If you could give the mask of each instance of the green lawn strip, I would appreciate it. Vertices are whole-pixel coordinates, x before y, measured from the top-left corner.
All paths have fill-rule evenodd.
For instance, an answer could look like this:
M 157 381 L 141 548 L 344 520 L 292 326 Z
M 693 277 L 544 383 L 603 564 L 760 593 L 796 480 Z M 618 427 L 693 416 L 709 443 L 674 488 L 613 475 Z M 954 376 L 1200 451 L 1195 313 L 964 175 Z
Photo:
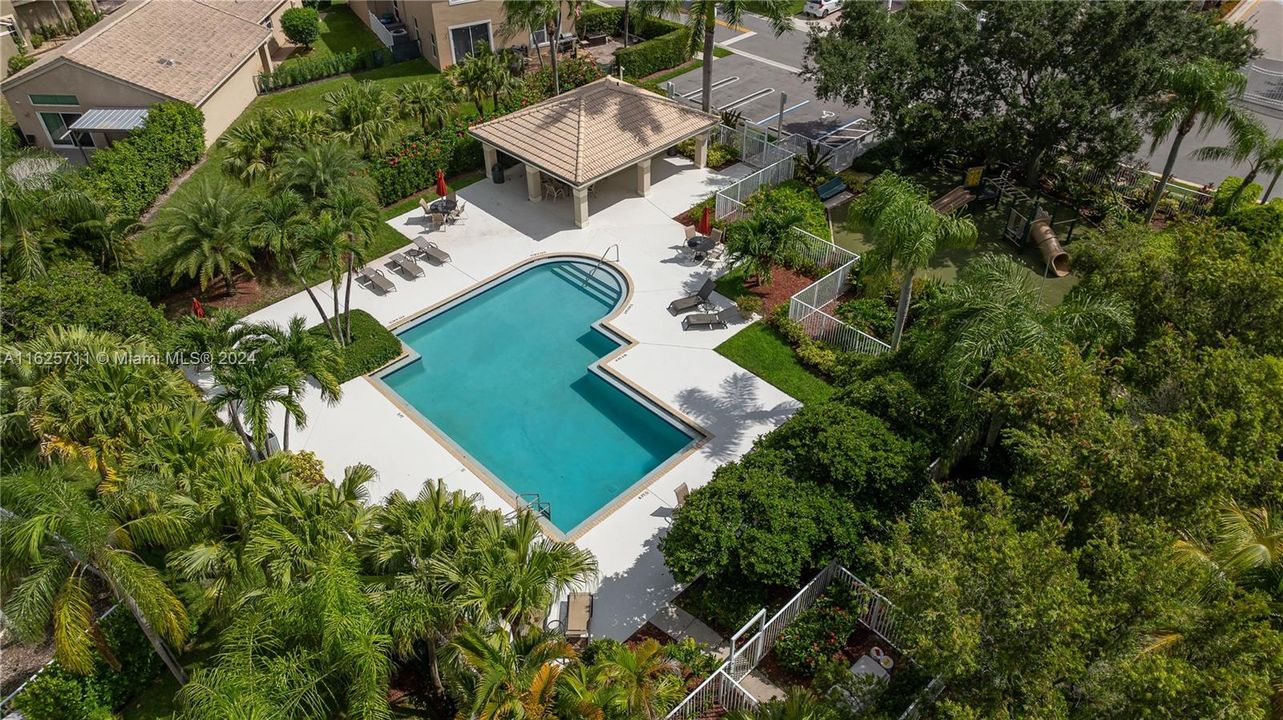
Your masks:
M 741 269 L 735 268 L 715 280 L 716 292 L 735 302 L 750 292 L 746 283 L 746 277 Z
M 713 50 L 714 57 L 723 58 L 734 54 L 731 49 L 718 46 L 715 46 Z M 702 59 L 698 66 L 698 67 L 702 67 Z
M 832 385 L 808 370 L 799 362 L 793 350 L 776 330 L 759 321 L 741 331 L 717 347 L 716 351 L 804 404 L 820 402 L 828 399 L 833 391 Z
M 383 44 L 371 30 L 358 20 L 353 11 L 345 6 L 337 6 L 321 12 L 320 35 L 310 50 L 298 49 L 286 59 L 280 63 L 278 67 L 286 67 L 302 60 L 324 57 L 356 51 L 365 52 L 383 48 Z

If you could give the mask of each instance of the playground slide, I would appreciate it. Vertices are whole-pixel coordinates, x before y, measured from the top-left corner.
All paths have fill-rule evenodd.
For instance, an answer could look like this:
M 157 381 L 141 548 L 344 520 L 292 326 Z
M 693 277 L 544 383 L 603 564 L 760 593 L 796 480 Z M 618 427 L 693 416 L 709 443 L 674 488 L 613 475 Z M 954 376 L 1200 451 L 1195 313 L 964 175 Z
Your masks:
M 1040 217 L 1030 225 L 1029 237 L 1038 249 L 1049 270 L 1057 277 L 1063 277 L 1069 274 L 1069 257 L 1060 244 L 1058 238 L 1045 217 Z

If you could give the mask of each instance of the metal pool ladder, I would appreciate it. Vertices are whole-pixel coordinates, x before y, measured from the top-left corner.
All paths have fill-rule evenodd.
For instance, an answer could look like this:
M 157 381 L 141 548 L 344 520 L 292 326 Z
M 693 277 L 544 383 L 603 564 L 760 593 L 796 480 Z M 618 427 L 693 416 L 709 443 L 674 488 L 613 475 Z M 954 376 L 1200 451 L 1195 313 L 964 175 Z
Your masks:
M 612 249 L 615 251 L 615 262 L 619 262 L 619 244 L 615 243 L 608 247 L 602 254 L 593 266 L 589 273 L 585 277 L 581 284 L 581 288 L 586 287 L 587 283 L 592 279 L 596 272 L 606 260 L 609 253 Z
M 542 500 L 539 493 L 520 493 L 515 496 L 518 505 L 522 506 L 551 521 L 551 503 L 547 501 Z M 511 519 L 515 518 L 517 514 L 515 510 L 509 517 Z

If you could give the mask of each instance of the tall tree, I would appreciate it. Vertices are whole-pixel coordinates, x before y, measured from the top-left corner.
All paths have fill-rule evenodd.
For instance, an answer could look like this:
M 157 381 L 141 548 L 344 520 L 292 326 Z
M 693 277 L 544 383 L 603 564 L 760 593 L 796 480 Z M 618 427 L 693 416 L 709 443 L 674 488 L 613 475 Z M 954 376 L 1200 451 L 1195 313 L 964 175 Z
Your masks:
M 323 98 L 327 104 L 337 135 L 342 139 L 360 144 L 366 156 L 386 142 L 397 124 L 395 99 L 381 86 L 368 80 L 354 84 L 344 85 L 340 90 L 325 94 Z
M 316 385 L 322 400 L 333 406 L 343 394 L 337 377 L 343 362 L 337 351 L 333 342 L 317 336 L 309 330 L 305 317 L 293 315 L 285 328 L 269 327 L 266 334 L 266 342 L 259 346 L 258 350 L 286 361 Z M 284 406 L 285 413 L 282 440 L 282 449 L 288 452 L 291 424 L 296 425 L 301 429 L 306 426 L 305 419 L 293 418 L 289 406 Z M 300 385 L 287 385 L 287 392 L 301 391 L 305 387 Z M 301 406 L 301 394 L 293 397 L 294 404 Z
M 504 0 L 503 5 L 505 20 L 499 30 L 501 37 L 510 38 L 524 32 L 529 32 L 535 29 L 543 29 L 549 40 L 549 54 L 554 83 L 554 95 L 560 95 L 559 65 L 558 61 L 561 30 L 564 13 L 561 0 Z
M 18 579 L 4 605 L 5 615 L 25 637 L 33 640 L 43 637 L 47 627 L 52 626 L 56 658 L 71 671 L 87 673 L 93 669 L 92 647 L 116 670 L 122 670 L 98 625 L 93 603 L 97 589 L 104 588 L 133 615 L 150 644 L 181 685 L 188 677 L 171 648 L 185 643 L 189 621 L 183 605 L 157 570 L 141 560 L 136 550 L 148 545 L 162 546 L 180 541 L 186 524 L 176 515 L 154 513 L 122 523 L 92 494 L 93 476 L 82 464 L 56 464 L 47 469 L 32 470 L 4 478 L 0 485 L 0 540 L 3 544 L 2 560 L 6 576 Z
M 1153 138 L 1150 149 L 1151 154 L 1163 140 L 1175 132 L 1163 172 L 1155 189 L 1146 214 L 1146 223 L 1152 219 L 1168 183 L 1183 140 L 1197 125 L 1203 135 L 1218 125 L 1240 121 L 1235 100 L 1240 97 L 1246 86 L 1246 78 L 1238 69 L 1209 58 L 1200 58 L 1192 62 L 1166 68 L 1162 74 L 1160 106 L 1149 128 Z
M 619 646 L 597 662 L 605 679 L 620 689 L 624 707 L 629 717 L 645 720 L 655 720 L 669 712 L 686 693 L 677 663 L 667 658 L 662 645 L 655 639 L 649 638 L 632 647 Z
M 867 191 L 852 205 L 851 219 L 856 228 L 871 230 L 873 247 L 863 261 L 869 272 L 887 274 L 898 272 L 901 276 L 901 285 L 897 307 L 895 327 L 891 345 L 893 350 L 898 349 L 907 319 L 911 298 L 914 273 L 928 263 L 941 248 L 974 245 L 978 231 L 971 220 L 953 215 L 942 215 L 933 209 L 924 191 L 909 181 L 892 173 L 884 173 L 869 184 Z
M 750 9 L 767 19 L 776 38 L 793 28 L 789 8 L 792 3 L 787 0 L 758 0 L 751 2 L 744 0 L 694 0 L 686 9 L 690 31 L 691 53 L 701 53 L 703 63 L 702 70 L 702 89 L 701 106 L 704 112 L 711 112 L 712 82 L 716 26 L 719 15 L 727 23 L 733 25 L 740 23 L 745 12 Z M 680 7 L 686 3 L 669 3 L 670 6 Z
M 313 222 L 306 226 L 301 234 L 299 260 L 304 267 L 323 269 L 330 283 L 330 293 L 333 305 L 332 314 L 334 325 L 332 332 L 337 342 L 346 346 L 345 335 L 342 330 L 342 314 L 340 306 L 340 287 L 345 271 L 345 261 L 347 245 L 347 235 L 345 225 L 334 217 L 329 211 L 322 211 Z
M 449 85 L 445 83 L 425 81 L 415 81 L 401 86 L 396 92 L 398 108 L 403 117 L 412 118 L 418 121 L 426 134 L 432 124 L 443 125 L 449 118 L 453 104 Z
M 369 196 L 352 184 L 345 183 L 332 190 L 331 194 L 319 203 L 324 212 L 328 212 L 342 230 L 344 241 L 343 252 L 347 275 L 344 300 L 342 337 L 344 344 L 351 343 L 351 322 L 350 311 L 351 291 L 355 269 L 366 262 L 366 250 L 380 222 L 377 206 Z
M 1283 169 L 1283 138 L 1269 136 L 1267 129 L 1257 120 L 1248 116 L 1241 116 L 1237 121 L 1230 124 L 1230 142 L 1224 146 L 1212 146 L 1200 148 L 1195 154 L 1196 158 L 1208 160 L 1228 160 L 1237 164 L 1247 162 L 1248 170 L 1241 183 L 1231 195 L 1226 205 L 1229 210 L 1234 209 L 1240 196 L 1255 180 L 1259 173 L 1271 173 Z
M 304 374 L 288 360 L 277 357 L 256 357 L 249 361 L 229 363 L 215 367 L 215 379 L 218 384 L 210 401 L 215 409 L 226 410 L 233 425 L 255 457 L 265 459 L 270 453 L 267 443 L 268 427 L 273 406 L 279 405 L 301 424 L 306 424 L 307 414 L 298 401 L 304 386 Z
M 291 190 L 282 190 L 257 203 L 255 222 L 251 231 L 253 240 L 259 245 L 266 247 L 277 261 L 287 264 L 296 282 L 303 286 L 331 336 L 337 342 L 339 338 L 338 328 L 332 324 L 310 283 L 306 279 L 299 264 L 299 249 L 306 226 L 305 207 L 301 196 Z
M 347 146 L 337 141 L 333 141 L 296 149 L 285 158 L 278 172 L 277 183 L 280 189 L 291 189 L 298 193 L 308 203 L 327 197 L 341 186 L 348 185 L 361 168 L 363 164 Z
M 557 682 L 566 661 L 574 657 L 574 651 L 563 638 L 536 629 L 513 638 L 502 632 L 488 634 L 471 627 L 464 629 L 453 643 L 460 664 L 470 671 L 471 687 L 467 688 L 471 701 L 470 715 L 480 720 L 554 720 Z
M 221 275 L 227 295 L 235 295 L 236 289 L 233 274 L 237 268 L 252 274 L 250 265 L 252 258 L 249 248 L 249 235 L 251 224 L 250 201 L 244 192 L 220 178 L 203 180 L 193 193 L 182 196 L 164 209 L 157 223 L 157 228 L 171 245 L 165 262 L 171 270 L 171 283 L 184 276 L 196 278 L 203 291 L 215 277 Z
M 66 161 L 44 150 L 30 148 L 16 149 L 5 148 L 0 161 L 0 249 L 18 277 L 38 277 L 45 274 L 45 256 L 50 244 L 66 236 L 66 218 L 83 219 L 91 216 L 92 202 L 76 183 Z

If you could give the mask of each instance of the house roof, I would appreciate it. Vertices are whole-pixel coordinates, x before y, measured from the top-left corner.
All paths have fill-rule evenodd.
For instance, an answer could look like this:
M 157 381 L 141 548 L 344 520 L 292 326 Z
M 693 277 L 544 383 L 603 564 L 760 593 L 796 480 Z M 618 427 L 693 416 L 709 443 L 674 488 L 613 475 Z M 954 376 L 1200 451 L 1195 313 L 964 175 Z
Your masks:
M 245 19 L 254 16 L 266 17 L 285 0 L 135 0 L 98 23 L 72 41 L 45 55 L 39 61 L 0 85 L 6 90 L 34 78 L 59 63 L 71 63 L 173 99 L 200 104 L 271 37 L 271 31 L 256 20 Z
M 606 77 L 523 109 L 471 127 L 472 135 L 575 186 L 582 186 L 656 154 L 672 145 L 716 126 L 720 121 L 719 117 L 613 78 Z

